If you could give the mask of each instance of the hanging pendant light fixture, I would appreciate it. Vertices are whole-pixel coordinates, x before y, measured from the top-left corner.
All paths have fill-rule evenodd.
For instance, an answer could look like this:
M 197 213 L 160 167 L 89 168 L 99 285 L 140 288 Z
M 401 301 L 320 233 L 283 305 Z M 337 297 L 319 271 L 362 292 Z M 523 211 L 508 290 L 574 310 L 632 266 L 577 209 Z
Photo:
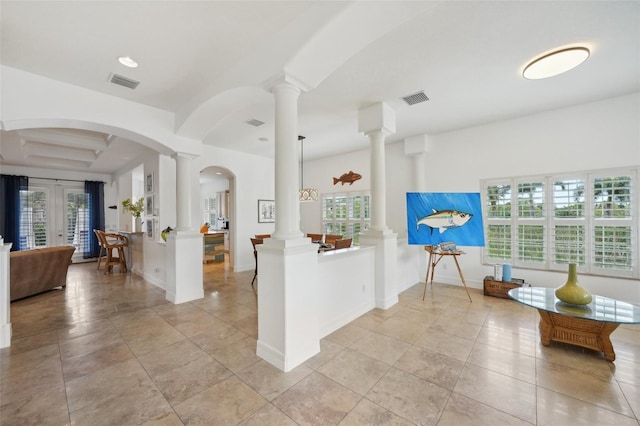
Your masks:
M 303 169 L 304 162 L 304 136 L 299 135 L 298 139 L 301 143 L 301 183 L 299 193 L 299 202 L 306 202 L 317 201 L 318 197 L 318 190 L 314 188 L 304 188 L 304 167 Z

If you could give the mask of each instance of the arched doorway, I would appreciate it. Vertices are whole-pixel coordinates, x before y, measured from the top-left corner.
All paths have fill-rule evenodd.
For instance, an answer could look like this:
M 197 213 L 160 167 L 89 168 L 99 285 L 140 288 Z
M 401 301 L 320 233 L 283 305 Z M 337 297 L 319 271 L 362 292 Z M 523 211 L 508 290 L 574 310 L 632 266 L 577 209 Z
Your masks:
M 200 226 L 208 223 L 208 234 L 224 235 L 224 250 L 223 265 L 219 265 L 221 259 L 216 259 L 215 256 L 205 256 L 205 274 L 219 274 L 232 268 L 235 251 L 234 237 L 236 227 L 235 202 L 235 176 L 229 169 L 218 166 L 208 166 L 200 171 L 199 181 L 200 185 L 199 210 L 200 214 Z M 210 262 L 218 265 L 209 266 Z

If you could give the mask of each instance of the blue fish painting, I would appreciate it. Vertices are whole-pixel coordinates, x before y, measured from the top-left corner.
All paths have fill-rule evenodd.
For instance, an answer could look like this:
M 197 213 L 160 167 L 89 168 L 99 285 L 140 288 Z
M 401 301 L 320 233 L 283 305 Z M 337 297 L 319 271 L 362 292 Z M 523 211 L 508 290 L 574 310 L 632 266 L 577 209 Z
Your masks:
M 422 245 L 438 244 L 442 242 L 452 241 L 461 246 L 484 246 L 484 231 L 482 221 L 482 214 L 480 193 L 407 193 L 407 225 L 409 244 Z
M 420 225 L 424 225 L 430 227 L 433 234 L 433 229 L 439 229 L 439 233 L 443 233 L 448 229 L 464 226 L 473 216 L 471 213 L 460 212 L 456 210 L 444 210 L 440 211 L 433 209 L 433 213 L 417 221 L 418 231 Z

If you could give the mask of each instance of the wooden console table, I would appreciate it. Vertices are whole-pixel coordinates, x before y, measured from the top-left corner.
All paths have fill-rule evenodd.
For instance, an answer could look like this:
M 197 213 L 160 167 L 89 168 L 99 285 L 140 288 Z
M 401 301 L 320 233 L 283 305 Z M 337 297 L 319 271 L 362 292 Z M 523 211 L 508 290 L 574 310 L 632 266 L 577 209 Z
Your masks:
M 453 257 L 460 277 L 470 302 L 472 302 L 472 300 L 457 259 L 461 255 L 465 252 L 458 250 L 439 250 L 437 245 L 431 245 L 424 246 L 425 251 L 429 253 L 429 256 L 423 294 L 423 302 L 426 295 L 426 290 L 429 280 L 429 274 L 431 271 L 431 285 L 433 285 L 433 280 L 435 267 L 443 257 L 448 256 Z
M 537 309 L 540 316 L 539 326 L 541 335 L 541 343 L 546 346 L 553 341 L 562 342 L 603 352 L 606 360 L 615 361 L 615 353 L 610 338 L 611 333 L 621 324 L 640 324 L 640 307 L 621 301 L 606 297 L 594 295 L 591 303 L 583 306 L 566 304 L 555 297 L 555 288 L 522 287 L 509 290 L 508 295 L 513 299 L 523 304 Z

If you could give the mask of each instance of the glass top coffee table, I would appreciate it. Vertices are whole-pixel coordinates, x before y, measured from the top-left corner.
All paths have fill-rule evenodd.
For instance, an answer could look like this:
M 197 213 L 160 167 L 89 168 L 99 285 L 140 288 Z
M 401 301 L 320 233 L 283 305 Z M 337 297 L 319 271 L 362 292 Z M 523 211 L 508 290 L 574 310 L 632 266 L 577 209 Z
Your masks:
M 594 295 L 591 303 L 583 306 L 567 304 L 555 298 L 555 288 L 525 287 L 511 289 L 508 293 L 509 297 L 523 304 L 537 309 L 540 316 L 540 323 L 541 341 L 544 346 L 549 345 L 551 341 L 557 341 L 592 349 L 603 352 L 606 360 L 615 361 L 615 354 L 610 338 L 611 333 L 621 324 L 640 324 L 640 307 L 629 303 L 606 297 Z

